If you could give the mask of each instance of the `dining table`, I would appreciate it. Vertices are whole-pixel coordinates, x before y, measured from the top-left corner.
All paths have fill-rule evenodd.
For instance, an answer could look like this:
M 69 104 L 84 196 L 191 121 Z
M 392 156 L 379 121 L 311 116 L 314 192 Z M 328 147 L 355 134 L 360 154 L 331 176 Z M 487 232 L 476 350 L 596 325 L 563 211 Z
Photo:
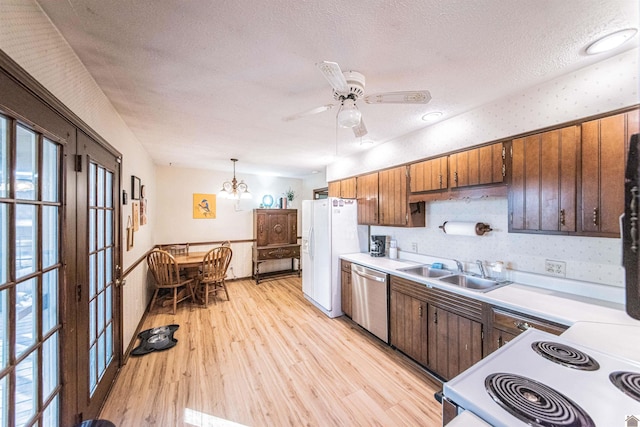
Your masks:
M 181 272 L 184 272 L 185 277 L 196 279 L 199 274 L 199 268 L 203 261 L 205 256 L 208 252 L 191 252 L 187 254 L 178 254 L 173 256 L 176 261 Z M 194 287 L 195 291 L 198 302 L 202 302 L 198 290 L 197 281 L 194 281 Z

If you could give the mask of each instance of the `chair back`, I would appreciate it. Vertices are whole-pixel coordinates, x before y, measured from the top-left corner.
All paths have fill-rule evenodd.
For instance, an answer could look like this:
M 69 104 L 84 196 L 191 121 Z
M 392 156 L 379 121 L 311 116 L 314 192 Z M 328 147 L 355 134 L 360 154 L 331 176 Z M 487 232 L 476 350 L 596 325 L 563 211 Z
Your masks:
M 160 249 L 170 253 L 172 255 L 188 255 L 189 253 L 189 244 L 187 243 L 185 244 L 175 244 L 171 245 L 161 246 Z
M 210 250 L 204 257 L 202 265 L 202 280 L 207 281 L 220 280 L 225 277 L 232 257 L 232 249 L 226 246 L 221 246 Z
M 166 286 L 172 286 L 180 283 L 179 267 L 174 257 L 169 252 L 155 248 L 147 257 L 147 264 L 159 287 Z

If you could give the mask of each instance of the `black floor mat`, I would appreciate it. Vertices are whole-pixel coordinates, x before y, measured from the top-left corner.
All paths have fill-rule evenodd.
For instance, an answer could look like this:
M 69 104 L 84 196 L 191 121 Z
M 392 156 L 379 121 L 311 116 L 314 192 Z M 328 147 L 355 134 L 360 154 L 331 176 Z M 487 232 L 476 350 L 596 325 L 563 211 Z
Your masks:
M 166 350 L 175 346 L 178 341 L 173 336 L 174 332 L 179 328 L 179 325 L 174 324 L 148 329 L 143 331 L 138 334 L 138 337 L 141 341 L 139 345 L 131 351 L 131 355 L 136 356 L 147 354 L 154 351 Z

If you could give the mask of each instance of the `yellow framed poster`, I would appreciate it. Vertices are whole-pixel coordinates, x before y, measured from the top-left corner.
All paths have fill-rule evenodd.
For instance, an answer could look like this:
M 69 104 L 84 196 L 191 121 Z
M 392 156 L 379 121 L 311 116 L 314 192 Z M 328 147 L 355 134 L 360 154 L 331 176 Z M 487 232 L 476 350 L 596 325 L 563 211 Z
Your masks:
M 216 219 L 216 194 L 211 194 L 193 193 L 193 219 Z

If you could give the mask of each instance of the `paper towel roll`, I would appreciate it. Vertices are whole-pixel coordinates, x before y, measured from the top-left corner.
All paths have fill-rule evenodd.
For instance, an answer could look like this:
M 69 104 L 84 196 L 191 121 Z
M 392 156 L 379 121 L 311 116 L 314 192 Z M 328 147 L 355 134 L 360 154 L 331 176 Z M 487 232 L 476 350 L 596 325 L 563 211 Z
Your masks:
M 468 236 L 483 235 L 484 233 L 492 230 L 488 224 L 471 222 L 465 222 L 445 221 L 441 227 L 446 234 L 455 235 L 464 235 Z

